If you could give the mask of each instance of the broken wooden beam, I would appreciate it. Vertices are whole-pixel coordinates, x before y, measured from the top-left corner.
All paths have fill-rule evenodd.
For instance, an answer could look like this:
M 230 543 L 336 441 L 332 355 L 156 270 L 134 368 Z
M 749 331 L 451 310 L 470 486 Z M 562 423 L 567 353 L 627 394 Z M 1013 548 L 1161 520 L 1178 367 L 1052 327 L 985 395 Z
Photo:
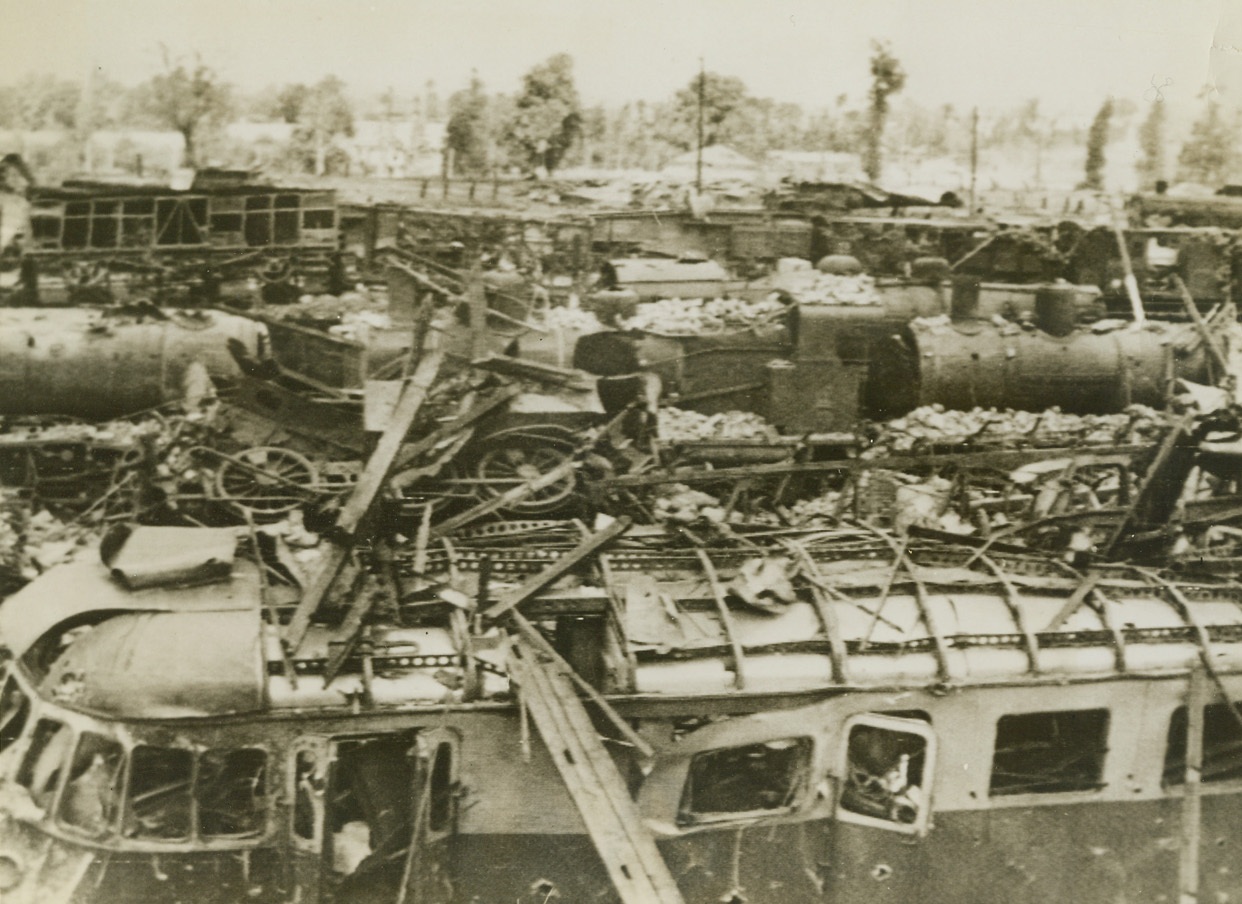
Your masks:
M 1065 623 L 1080 607 L 1094 590 L 1102 577 L 1099 572 L 1089 574 L 1076 588 L 1061 608 L 1041 631 L 1040 633 L 1051 633 L 1059 631 Z
M 571 664 L 561 656 L 532 623 L 519 612 L 513 611 L 509 616 L 519 636 L 539 652 L 549 663 L 553 665 L 595 704 L 601 712 L 643 759 L 650 761 L 655 757 L 654 750 L 593 686 L 578 674 Z
M 1187 478 L 1194 464 L 1198 450 L 1190 441 L 1190 427 L 1196 416 L 1188 413 L 1178 423 L 1171 427 L 1161 443 L 1154 459 L 1148 468 L 1139 491 L 1101 550 L 1103 556 L 1112 557 L 1127 540 L 1127 534 L 1146 526 L 1167 524 L 1181 496 Z
M 328 535 L 329 547 L 307 586 L 284 635 L 285 642 L 295 653 L 304 638 L 313 615 L 324 599 L 348 557 L 360 525 L 372 507 L 407 434 L 438 373 L 444 358 L 443 350 L 437 348 L 424 355 L 401 397 L 390 421 L 340 513 L 332 533 Z
M 481 502 L 463 512 L 448 518 L 433 527 L 432 536 L 436 538 L 442 537 L 482 517 L 512 505 L 572 475 L 576 467 L 576 462 L 570 460 L 531 480 L 521 483 L 500 495 Z
M 401 451 L 401 459 L 393 464 L 394 475 L 392 479 L 394 486 L 401 487 L 413 481 L 403 479 L 402 471 L 407 469 L 421 455 L 470 426 L 475 422 L 511 399 L 521 391 L 519 387 L 515 385 L 504 387 L 479 399 L 464 412 L 413 443 L 404 446 Z
M 1179 274 L 1172 274 L 1171 281 L 1177 290 L 1189 317 L 1204 343 L 1207 352 L 1219 369 L 1219 374 L 1223 376 L 1230 374 L 1230 367 L 1227 357 L 1217 341 L 1217 336 L 1198 310 L 1193 297 Z
M 589 536 L 554 562 L 551 566 L 530 577 L 517 588 L 507 593 L 496 603 L 482 613 L 484 620 L 494 621 L 512 611 L 563 576 L 625 532 L 633 522 L 627 517 L 622 517 Z
M 613 759 L 605 749 L 587 712 L 564 676 L 534 648 L 518 645 L 509 659 L 509 669 L 521 689 L 521 706 L 529 711 L 566 788 L 583 819 L 589 835 L 622 904 L 681 904 L 683 897 L 642 818 Z

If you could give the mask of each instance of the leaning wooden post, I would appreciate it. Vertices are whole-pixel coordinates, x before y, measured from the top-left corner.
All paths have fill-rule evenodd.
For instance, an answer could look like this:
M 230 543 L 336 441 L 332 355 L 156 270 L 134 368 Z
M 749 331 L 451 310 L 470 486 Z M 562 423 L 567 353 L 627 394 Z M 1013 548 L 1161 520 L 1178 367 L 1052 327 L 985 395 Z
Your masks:
M 387 477 L 392 465 L 421 406 L 437 376 L 445 354 L 438 346 L 424 354 L 412 378 L 405 388 L 388 425 L 359 477 L 358 481 L 338 516 L 333 530 L 327 536 L 329 542 L 325 553 L 305 588 L 293 616 L 284 633 L 285 644 L 291 653 L 296 652 L 310 626 L 311 619 L 344 565 L 365 517 L 370 511 Z M 358 619 L 365 613 L 365 608 L 359 608 Z M 364 606 L 367 600 L 360 600 L 358 604 Z
M 476 360 L 486 356 L 488 349 L 488 308 L 485 288 L 481 269 L 477 261 L 468 274 L 465 295 L 468 307 L 472 357 Z
M 1187 698 L 1186 748 L 1180 845 L 1179 888 L 1181 904 L 1199 904 L 1199 870 L 1201 823 L 1201 782 L 1203 751 L 1204 709 L 1210 692 L 1206 673 L 1202 665 L 1196 664 L 1191 672 Z

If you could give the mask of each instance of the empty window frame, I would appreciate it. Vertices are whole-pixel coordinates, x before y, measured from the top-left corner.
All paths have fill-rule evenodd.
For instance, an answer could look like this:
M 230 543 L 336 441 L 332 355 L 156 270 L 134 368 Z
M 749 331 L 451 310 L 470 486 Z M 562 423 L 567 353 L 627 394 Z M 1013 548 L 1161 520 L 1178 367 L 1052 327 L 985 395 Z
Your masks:
M 1203 734 L 1203 751 L 1201 780 L 1206 783 L 1230 781 L 1242 778 L 1242 730 L 1237 709 L 1240 704 L 1218 703 L 1204 707 Z M 1187 733 L 1187 708 L 1183 706 L 1175 710 L 1170 720 L 1163 774 L 1165 786 L 1179 785 L 1184 782 Z
M 202 839 L 256 835 L 263 830 L 266 810 L 267 755 L 263 750 L 255 748 L 207 750 L 200 755 L 195 787 L 198 833 Z
M 30 702 L 13 675 L 8 675 L 0 692 L 0 752 L 6 749 L 20 737 L 28 721 L 30 710 Z
M 324 805 L 324 794 L 326 782 L 321 763 L 322 759 L 317 751 L 307 749 L 296 752 L 294 775 L 295 785 L 293 827 L 296 838 L 311 843 L 305 846 L 317 850 Z
M 682 825 L 784 811 L 794 805 L 808 784 L 813 745 L 810 737 L 792 737 L 698 753 L 692 759 L 679 807 L 678 823 Z
M 93 202 L 91 212 L 90 247 L 102 249 L 116 248 L 119 239 L 121 202 L 114 200 L 107 200 L 101 199 Z
M 265 828 L 267 808 L 267 753 L 259 748 L 214 749 L 201 752 L 196 759 L 194 750 L 140 745 L 133 749 L 124 834 L 129 837 L 168 841 L 188 840 L 193 833 L 201 840 L 242 837 L 258 834 Z
M 72 731 L 67 725 L 52 719 L 40 719 L 35 726 L 31 742 L 16 776 L 17 782 L 28 790 L 33 801 L 39 808 L 46 810 L 55 795 L 72 740 Z
M 155 203 L 153 198 L 134 198 L 123 201 L 120 244 L 125 247 L 136 248 L 151 247 L 155 233 Z
M 124 749 L 116 739 L 85 730 L 79 736 L 70 765 L 69 775 L 58 806 L 58 816 L 61 823 L 94 837 L 105 834 L 114 827 L 121 800 L 122 774 L 125 760 Z
M 208 238 L 215 245 L 237 245 L 243 243 L 242 235 L 244 227 L 244 197 L 239 195 L 219 195 L 208 198 Z
M 335 212 L 330 209 L 327 210 L 307 210 L 303 212 L 303 229 L 308 230 L 330 231 L 335 229 Z
M 428 829 L 432 832 L 442 832 L 450 828 L 453 814 L 453 804 L 455 790 L 453 760 L 454 754 L 453 745 L 446 741 L 437 745 L 429 776 Z
M 127 807 L 124 823 L 124 834 L 129 837 L 168 841 L 185 840 L 191 836 L 194 753 L 191 749 L 169 748 L 140 745 L 133 748 Z
M 1092 791 L 1100 788 L 1107 748 L 1109 712 L 1105 709 L 1014 714 L 1002 716 L 998 721 L 990 785 L 991 796 Z

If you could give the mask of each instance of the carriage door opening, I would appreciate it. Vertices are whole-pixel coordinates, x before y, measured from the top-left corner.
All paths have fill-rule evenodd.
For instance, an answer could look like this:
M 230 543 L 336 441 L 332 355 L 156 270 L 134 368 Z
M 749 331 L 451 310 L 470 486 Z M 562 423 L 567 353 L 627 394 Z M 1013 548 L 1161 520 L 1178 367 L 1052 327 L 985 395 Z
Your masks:
M 918 720 L 868 714 L 852 717 L 846 724 L 837 818 L 841 821 L 910 834 L 924 834 L 929 823 L 931 782 L 934 762 L 935 738 L 930 725 Z
M 431 904 L 448 898 L 437 891 L 447 887 L 447 847 L 456 822 L 457 743 L 455 736 L 435 729 L 333 739 L 320 745 L 300 742 L 292 766 L 295 788 L 292 830 L 294 851 L 315 856 L 319 868 L 313 874 L 304 856 L 298 879 L 305 892 L 318 884 L 318 900 L 364 904 Z M 316 900 L 315 895 L 306 893 L 302 900 Z

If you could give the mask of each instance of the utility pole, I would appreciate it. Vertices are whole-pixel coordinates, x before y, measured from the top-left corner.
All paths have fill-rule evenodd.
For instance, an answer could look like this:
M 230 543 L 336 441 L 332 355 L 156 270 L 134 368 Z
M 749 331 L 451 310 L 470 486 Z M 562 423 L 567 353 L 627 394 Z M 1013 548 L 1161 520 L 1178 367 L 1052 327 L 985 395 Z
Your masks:
M 696 164 L 696 193 L 702 194 L 702 166 L 703 144 L 705 74 L 704 59 L 700 57 L 700 76 L 698 83 L 697 145 Z
M 976 184 L 978 153 L 978 125 L 979 115 L 977 106 L 972 109 L 971 130 L 970 175 L 970 209 L 972 216 L 976 210 Z

